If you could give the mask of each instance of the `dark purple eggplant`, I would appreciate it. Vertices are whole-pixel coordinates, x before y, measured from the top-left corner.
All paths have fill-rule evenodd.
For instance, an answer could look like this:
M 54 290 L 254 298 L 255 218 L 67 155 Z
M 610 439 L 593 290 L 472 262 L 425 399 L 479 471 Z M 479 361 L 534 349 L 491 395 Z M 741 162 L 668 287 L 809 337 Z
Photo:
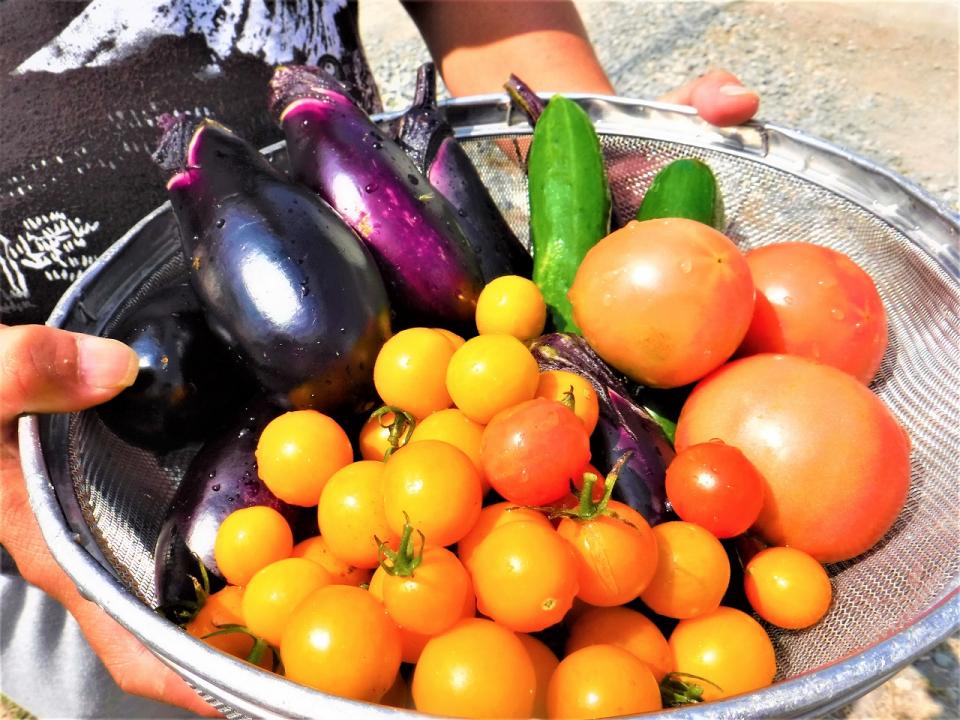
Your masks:
M 533 263 L 530 253 L 523 247 L 497 207 L 470 158 L 455 138 L 452 128 L 438 109 L 436 95 L 436 71 L 433 63 L 425 63 L 418 69 L 414 102 L 401 119 L 399 127 L 399 142 L 432 186 L 451 203 L 456 210 L 467 241 L 478 260 L 484 283 L 503 275 L 531 276 Z
M 370 408 L 373 396 L 372 369 L 377 353 L 390 332 L 388 299 L 382 279 L 370 252 L 336 213 L 314 193 L 287 180 L 251 145 L 211 120 L 189 122 L 185 119 L 169 125 L 154 158 L 173 175 L 167 185 L 190 270 L 190 277 L 213 329 L 240 354 L 261 384 L 287 406 L 315 408 L 327 412 L 360 412 Z
M 271 108 L 285 132 L 292 176 L 327 200 L 367 244 L 382 272 L 399 326 L 435 325 L 466 332 L 473 331 L 476 301 L 483 284 L 479 267 L 461 228 L 454 208 L 434 189 L 396 142 L 389 139 L 354 101 L 336 79 L 316 67 L 278 67 L 271 81 Z
M 253 393 L 256 385 L 241 367 L 236 358 L 210 330 L 198 300 L 189 283 L 185 281 L 175 285 L 156 288 L 109 334 L 133 348 L 139 357 L 139 370 L 135 383 L 106 404 L 99 406 L 96 411 L 109 429 L 127 442 L 149 450 L 164 452 L 204 438 L 208 432 L 245 403 Z
M 620 471 L 614 490 L 614 497 L 636 509 L 653 525 L 665 520 L 669 512 L 664 485 L 666 467 L 675 455 L 672 446 L 661 428 L 648 412 L 631 398 L 627 385 L 590 347 L 582 337 L 565 333 L 555 333 L 543 336 L 532 342 L 530 348 L 541 370 L 564 370 L 578 374 L 589 380 L 597 392 L 600 412 L 598 423 L 591 437 L 591 461 L 602 473 L 608 473 L 620 457 L 631 451 L 630 456 Z
M 177 490 L 158 537 L 155 554 L 156 562 L 156 588 L 161 607 L 171 608 L 186 600 L 195 599 L 191 576 L 199 577 L 198 560 L 203 563 L 214 586 L 223 582 L 214 557 L 213 548 L 217 530 L 224 519 L 235 510 L 262 504 L 276 509 L 286 518 L 298 539 L 317 534 L 316 509 L 289 505 L 276 498 L 259 479 L 255 454 L 256 446 L 263 427 L 282 411 L 265 401 L 259 401 L 243 412 L 228 428 L 205 443 L 190 464 Z

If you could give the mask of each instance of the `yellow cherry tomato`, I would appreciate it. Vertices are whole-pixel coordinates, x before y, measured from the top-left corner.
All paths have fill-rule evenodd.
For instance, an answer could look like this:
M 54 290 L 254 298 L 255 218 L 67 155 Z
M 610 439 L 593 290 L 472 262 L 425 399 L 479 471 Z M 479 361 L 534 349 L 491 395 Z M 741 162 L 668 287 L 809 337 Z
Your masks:
M 476 325 L 480 334 L 503 334 L 510 335 L 522 341 L 529 340 L 542 334 L 546 320 L 546 306 L 540 289 L 529 279 L 514 275 L 508 275 L 496 278 L 488 283 L 482 290 L 477 302 L 476 317 Z
M 529 718 L 533 709 L 536 686 L 535 670 L 526 649 L 514 633 L 492 621 L 483 619 L 468 619 L 459 622 L 447 631 L 432 638 L 425 646 L 414 671 L 412 693 L 416 710 L 435 715 L 478 718 Z
M 455 351 L 465 343 L 465 339 L 459 335 L 449 330 L 441 328 L 432 328 L 437 332 L 443 335 L 452 345 Z
M 332 576 L 318 564 L 306 559 L 290 557 L 270 564 L 260 570 L 251 578 L 244 591 L 242 605 L 243 615 L 246 627 L 253 633 L 274 646 L 278 646 L 287 623 L 294 610 L 311 592 L 332 583 Z
M 332 476 L 321 496 L 318 508 L 318 523 L 321 534 L 331 551 L 338 559 L 355 567 L 367 569 L 376 568 L 379 563 L 379 552 L 374 536 L 387 543 L 396 543 L 401 535 L 392 530 L 386 519 L 383 500 L 385 463 L 373 461 L 359 461 L 345 467 Z
M 280 649 L 286 677 L 291 680 L 342 697 L 372 702 L 380 700 L 393 685 L 401 662 L 400 632 L 380 602 L 365 590 L 349 586 L 331 585 L 314 591 L 297 608 L 289 619 L 281 640 Z
M 420 418 L 450 406 L 452 402 L 445 383 L 447 367 L 454 352 L 451 342 L 439 332 L 428 328 L 410 328 L 397 333 L 384 344 L 375 362 L 374 369 L 374 385 L 385 404 L 401 408 Z
M 566 404 L 568 396 L 572 391 L 573 401 L 573 411 L 583 423 L 588 434 L 592 434 L 598 420 L 599 412 L 598 400 L 595 389 L 588 379 L 571 372 L 560 370 L 548 370 L 540 373 L 536 396 Z
M 337 422 L 328 416 L 313 410 L 300 410 L 286 413 L 272 420 L 262 431 L 256 450 L 258 475 L 275 496 L 288 503 L 307 507 L 316 505 L 326 482 L 335 472 L 352 461 L 353 453 L 349 438 Z
M 539 369 L 536 361 L 528 349 L 517 339 L 508 335 L 481 335 L 467 341 L 453 356 L 447 369 L 446 381 L 448 390 L 455 405 L 474 421 L 485 425 L 497 413 L 534 397 L 539 381 Z
M 800 550 L 786 547 L 773 547 L 762 551 L 750 559 L 744 569 L 744 585 L 747 598 L 752 608 L 765 620 L 776 626 L 789 629 L 802 629 L 817 623 L 826 613 L 830 606 L 832 595 L 831 583 L 822 565 L 810 555 Z
M 221 574 L 230 584 L 244 586 L 258 570 L 269 564 L 290 556 L 293 546 L 292 532 L 285 518 L 275 509 L 265 506 L 255 506 L 235 511 L 226 517 L 218 529 L 214 545 L 214 557 Z
M 479 545 L 497 528 L 504 524 L 521 521 L 527 521 L 536 523 L 548 529 L 553 529 L 545 514 L 535 509 L 507 502 L 501 502 L 484 507 L 472 529 L 457 544 L 457 554 L 461 561 L 468 570 L 472 571 L 472 559 Z
M 622 648 L 607 644 L 599 644 L 585 647 L 565 657 L 551 678 L 548 688 L 547 706 L 549 718 L 577 718 L 588 719 L 640 714 L 661 709 L 661 697 L 657 681 L 646 664 Z
M 559 660 L 550 648 L 541 641 L 525 633 L 517 633 L 518 638 L 524 646 L 533 664 L 536 678 L 536 686 L 534 708 L 532 717 L 543 718 L 547 716 L 547 693 L 550 679 L 558 666 Z
M 666 639 L 654 623 L 640 612 L 624 607 L 587 607 L 571 624 L 565 650 L 567 656 L 584 647 L 600 644 L 612 644 L 628 651 L 642 661 L 652 670 L 657 681 L 661 681 L 673 668 L 672 654 Z
M 221 651 L 245 660 L 254 647 L 254 638 L 249 634 L 241 631 L 212 635 L 226 625 L 244 625 L 242 610 L 243 587 L 228 585 L 219 591 L 208 596 L 199 612 L 183 627 L 190 635 Z M 268 648 L 257 664 L 264 669 L 271 669 L 274 664 L 273 652 Z
M 433 413 L 419 422 L 415 428 L 409 442 L 428 440 L 439 440 L 450 444 L 464 452 L 474 464 L 478 472 L 482 471 L 480 460 L 480 445 L 484 426 L 470 419 L 460 409 L 450 408 Z
M 330 574 L 332 584 L 341 584 L 358 586 L 369 582 L 372 575 L 372 570 L 353 566 L 334 555 L 326 541 L 322 536 L 315 536 L 304 540 L 293 547 L 292 557 L 304 558 L 316 563 Z
M 396 433 L 396 449 L 406 444 L 412 437 L 412 432 L 416 424 L 416 418 L 410 413 L 404 410 L 398 413 L 390 412 L 386 406 L 374 412 L 361 428 L 358 438 L 358 446 L 361 457 L 365 460 L 384 461 L 392 446 L 390 438 L 392 432 Z
M 671 634 L 669 642 L 674 657 L 676 672 L 702 678 L 709 682 L 682 677 L 684 681 L 700 685 L 703 689 L 703 700 L 709 701 L 756 690 L 770 685 L 776 673 L 776 662 L 774 648 L 764 628 L 750 616 L 736 609 L 721 606 L 709 613 L 680 621 Z
M 640 596 L 644 603 L 658 614 L 678 619 L 689 618 L 711 612 L 718 607 L 728 587 L 730 576 L 730 564 L 722 545 L 716 537 L 699 525 L 681 521 L 660 523 L 652 529 L 657 542 L 658 557 L 653 577 Z
M 383 480 L 383 506 L 387 522 L 397 537 L 401 534 L 407 521 L 425 535 L 427 544 L 442 546 L 452 545 L 470 531 L 480 514 L 482 499 L 480 476 L 470 459 L 459 449 L 445 442 L 433 440 L 425 440 L 410 443 L 393 454 L 385 465 Z

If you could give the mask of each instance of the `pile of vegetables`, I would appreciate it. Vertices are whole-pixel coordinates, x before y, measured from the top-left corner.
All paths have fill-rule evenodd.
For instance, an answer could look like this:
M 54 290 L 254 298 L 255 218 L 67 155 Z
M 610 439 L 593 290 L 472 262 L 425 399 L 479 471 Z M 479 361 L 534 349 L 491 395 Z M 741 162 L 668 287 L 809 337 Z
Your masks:
M 314 67 L 279 68 L 271 85 L 271 106 L 286 135 L 291 174 L 279 173 L 249 144 L 210 120 L 169 122 L 159 150 L 198 305 L 176 312 L 186 339 L 201 337 L 209 363 L 177 359 L 176 383 L 156 373 L 103 409 L 103 420 L 118 432 L 129 403 L 153 404 L 151 431 L 124 435 L 157 451 L 206 435 L 178 491 L 157 545 L 157 585 L 164 611 L 194 637 L 290 679 L 341 696 L 445 715 L 480 717 L 607 717 L 726 697 L 768 686 L 777 674 L 774 648 L 765 628 L 806 629 L 828 613 L 833 595 L 824 564 L 856 558 L 882 539 L 903 508 L 909 485 L 909 437 L 869 387 L 886 347 L 886 314 L 871 279 L 845 255 L 802 243 L 773 245 L 743 254 L 724 233 L 723 200 L 711 168 L 691 157 L 666 166 L 655 179 L 634 219 L 610 233 L 610 201 L 600 145 L 585 111 L 560 95 L 545 103 L 514 77 L 507 86 L 535 125 L 528 163 L 533 259 L 525 254 L 436 108 L 433 67 L 420 69 L 415 104 L 393 138 L 364 115 L 337 81 Z M 162 395 L 175 384 L 218 398 L 256 384 L 226 423 L 221 402 L 200 403 L 206 419 L 179 427 L 156 416 L 187 411 Z M 197 351 L 167 343 L 179 359 Z M 139 312 L 156 319 L 158 305 Z

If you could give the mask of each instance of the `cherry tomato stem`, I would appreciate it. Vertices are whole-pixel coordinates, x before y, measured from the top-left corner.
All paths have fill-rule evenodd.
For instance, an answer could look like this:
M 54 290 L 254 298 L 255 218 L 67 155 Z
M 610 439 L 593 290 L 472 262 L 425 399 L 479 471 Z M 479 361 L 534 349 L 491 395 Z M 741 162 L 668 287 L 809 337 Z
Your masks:
M 413 536 L 414 529 L 410 523 L 408 516 L 404 513 L 405 521 L 397 551 L 392 551 L 387 543 L 378 541 L 380 556 L 380 565 L 386 573 L 394 576 L 407 577 L 412 576 L 415 570 L 422 562 L 425 543 L 425 536 L 420 530 L 416 531 L 420 538 L 420 547 L 419 552 L 416 551 Z
M 386 461 L 395 451 L 409 442 L 417 423 L 416 418 L 410 413 L 396 406 L 384 405 L 371 414 L 371 418 L 378 418 L 381 427 L 390 429 L 387 441 L 389 446 L 385 452 L 383 460 Z M 385 423 L 384 418 L 391 414 L 393 418 Z

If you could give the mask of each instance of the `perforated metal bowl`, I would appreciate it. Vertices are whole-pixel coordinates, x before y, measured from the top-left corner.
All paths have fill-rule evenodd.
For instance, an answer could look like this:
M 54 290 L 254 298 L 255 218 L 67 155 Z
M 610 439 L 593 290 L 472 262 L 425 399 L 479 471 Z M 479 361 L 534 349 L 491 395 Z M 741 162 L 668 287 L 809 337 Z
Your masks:
M 872 688 L 960 626 L 960 519 L 960 219 L 903 179 L 845 151 L 787 129 L 760 122 L 727 131 L 708 126 L 683 107 L 585 95 L 577 99 L 595 120 L 607 156 L 616 213 L 629 218 L 656 171 L 670 160 L 688 155 L 705 159 L 715 170 L 727 204 L 728 234 L 744 249 L 779 241 L 800 240 L 832 247 L 851 255 L 877 282 L 890 318 L 890 345 L 873 388 L 910 432 L 913 442 L 912 486 L 906 507 L 888 536 L 864 557 L 830 567 L 836 600 L 824 622 L 801 632 L 773 631 L 779 665 L 778 682 L 769 689 L 719 702 L 672 711 L 686 717 L 794 716 L 824 712 Z M 263 717 L 398 717 L 398 711 L 322 694 L 268 674 L 207 647 L 155 614 L 153 549 L 164 513 L 195 447 L 159 458 L 125 444 L 103 428 L 94 412 L 22 419 L 20 429 L 21 449 L 31 502 L 54 556 L 84 592 L 227 714 Z M 105 335 L 136 304 L 146 288 L 179 280 L 185 273 L 170 207 L 164 204 L 133 228 L 69 289 L 48 324 Z M 520 150 L 531 132 L 526 122 L 511 121 L 504 98 L 493 96 L 450 102 L 445 111 L 511 224 L 524 239 L 527 233 L 526 182 L 520 166 L 509 158 L 511 142 Z M 283 149 L 275 145 L 267 154 L 282 159 Z

